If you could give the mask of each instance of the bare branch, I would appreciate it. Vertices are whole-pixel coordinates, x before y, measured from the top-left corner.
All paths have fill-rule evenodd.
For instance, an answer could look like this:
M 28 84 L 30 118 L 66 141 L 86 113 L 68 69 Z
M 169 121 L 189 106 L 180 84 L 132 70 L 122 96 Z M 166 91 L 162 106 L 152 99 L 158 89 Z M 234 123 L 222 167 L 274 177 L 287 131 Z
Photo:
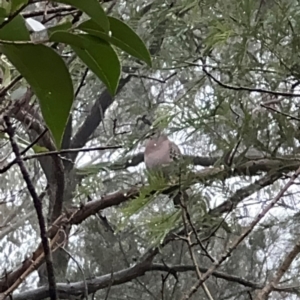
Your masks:
M 91 109 L 90 113 L 86 118 L 83 123 L 74 136 L 71 142 L 71 148 L 82 148 L 86 143 L 91 134 L 93 133 L 100 123 L 106 111 L 110 106 L 113 103 L 114 99 L 106 89 L 95 102 Z M 132 77 L 129 75 L 125 78 L 120 80 L 118 88 L 117 93 L 119 93 L 125 85 L 129 82 Z M 73 162 L 76 159 L 77 153 L 72 153 L 70 157 Z
M 4 120 L 7 127 L 6 132 L 8 133 L 11 145 L 14 153 L 16 157 L 16 160 L 22 174 L 23 178 L 26 183 L 28 190 L 31 195 L 37 215 L 40 229 L 40 234 L 45 256 L 46 263 L 48 276 L 49 290 L 49 295 L 51 300 L 56 300 L 57 298 L 56 284 L 53 265 L 51 252 L 48 239 L 47 234 L 46 226 L 43 214 L 42 204 L 30 179 L 30 177 L 24 164 L 21 158 L 21 154 L 18 146 L 14 139 L 14 130 L 10 121 L 8 117 L 5 115 Z
M 69 6 L 58 6 L 60 7 L 55 7 L 47 9 L 47 14 L 55 14 L 63 12 L 76 12 L 77 10 L 76 8 Z M 25 12 L 21 13 L 22 16 L 26 18 L 39 16 L 43 16 L 45 14 L 45 10 L 37 10 L 33 11 Z
M 235 86 L 223 83 L 210 73 L 207 71 L 205 67 L 202 68 L 202 69 L 205 74 L 215 82 L 222 87 L 228 89 L 238 91 L 258 92 L 259 93 L 269 94 L 278 96 L 293 97 L 300 97 L 300 94 L 294 93 L 284 92 L 280 92 L 262 89 L 260 88 L 252 88 L 240 86 Z
M 285 273 L 288 269 L 293 261 L 294 261 L 296 257 L 300 252 L 300 241 L 299 239 L 290 252 L 289 252 L 277 271 L 275 276 L 262 290 L 257 296 L 254 300 L 263 300 L 268 298 L 268 296 L 275 288 L 278 284 L 280 280 Z

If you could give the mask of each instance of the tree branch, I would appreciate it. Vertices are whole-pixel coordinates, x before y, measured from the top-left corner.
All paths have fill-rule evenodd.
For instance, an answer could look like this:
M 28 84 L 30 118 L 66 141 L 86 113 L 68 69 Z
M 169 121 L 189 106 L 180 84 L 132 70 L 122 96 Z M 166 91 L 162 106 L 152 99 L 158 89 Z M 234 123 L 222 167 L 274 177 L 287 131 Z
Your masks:
M 109 93 L 106 88 L 105 90 L 95 102 L 91 110 L 89 115 L 88 115 L 79 129 L 72 139 L 70 148 L 81 148 L 87 143 L 88 139 L 98 126 L 102 120 L 104 116 L 106 111 L 110 106 L 113 103 L 114 99 Z M 129 82 L 132 77 L 129 74 L 127 77 L 120 80 L 118 88 L 117 93 L 119 93 L 125 85 Z M 73 162 L 76 158 L 78 153 L 72 153 L 70 157 Z
M 275 288 L 278 284 L 280 280 L 285 273 L 287 271 L 291 264 L 299 253 L 300 251 L 300 240 L 298 240 L 291 251 L 288 254 L 280 266 L 275 276 L 262 290 L 257 296 L 254 300 L 264 300 L 268 298 L 268 296 Z
M 14 153 L 16 157 L 16 160 L 22 174 L 23 178 L 26 183 L 29 192 L 33 200 L 34 206 L 37 214 L 40 230 L 40 234 L 43 247 L 45 255 L 48 277 L 49 289 L 49 295 L 51 300 L 56 300 L 57 298 L 56 284 L 53 265 L 52 261 L 52 257 L 47 236 L 46 226 L 43 214 L 42 204 L 31 181 L 29 174 L 21 158 L 21 154 L 18 146 L 14 139 L 14 130 L 10 121 L 8 117 L 4 115 L 4 120 L 7 127 L 6 131 L 9 136 L 10 142 Z
M 279 171 L 279 173 L 275 173 L 270 171 L 269 173 L 257 180 L 253 183 L 248 185 L 248 186 L 238 189 L 229 199 L 223 202 L 223 203 L 211 210 L 211 214 L 216 215 L 220 215 L 226 212 L 230 212 L 231 211 L 242 201 L 247 197 L 267 186 L 271 185 L 272 184 L 279 179 L 282 175 Z
M 118 285 L 144 275 L 148 272 L 152 272 L 159 271 L 164 272 L 179 273 L 195 271 L 195 265 L 178 265 L 168 266 L 164 264 L 151 263 L 142 265 L 140 263 L 132 267 L 119 271 L 90 279 L 84 281 L 68 283 L 58 283 L 57 288 L 60 299 L 70 299 L 70 296 L 77 296 L 84 295 L 87 285 L 87 290 L 89 294 L 93 293 L 99 290 L 104 289 L 111 285 Z M 232 282 L 234 282 L 253 289 L 260 289 L 264 286 L 262 284 L 246 280 L 238 276 L 231 275 L 221 272 L 214 271 L 212 275 L 217 278 L 223 279 Z M 40 300 L 48 297 L 48 292 L 47 287 L 42 287 L 30 290 L 14 295 L 13 300 L 25 300 L 29 299 L 34 300 Z M 276 291 L 280 291 L 297 294 L 297 289 L 286 287 L 282 287 L 280 288 L 275 288 Z M 205 272 L 209 269 L 200 267 L 201 272 Z M 111 280 L 113 278 L 113 283 Z
M 202 69 L 205 74 L 215 82 L 222 87 L 230 90 L 241 91 L 255 92 L 269 94 L 277 96 L 292 97 L 300 97 L 300 94 L 287 92 L 280 92 L 262 89 L 260 88 L 252 88 L 241 86 L 235 86 L 223 83 L 210 73 L 207 71 L 205 67 L 202 68 Z

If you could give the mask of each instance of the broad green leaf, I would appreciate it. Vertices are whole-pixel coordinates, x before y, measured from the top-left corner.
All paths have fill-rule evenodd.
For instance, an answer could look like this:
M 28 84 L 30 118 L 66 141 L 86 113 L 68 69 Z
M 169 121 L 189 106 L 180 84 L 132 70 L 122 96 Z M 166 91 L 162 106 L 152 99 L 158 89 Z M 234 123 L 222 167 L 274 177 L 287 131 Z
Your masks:
M 6 9 L 4 7 L 0 7 L 0 24 L 4 21 L 8 14 Z
M 11 0 L 11 3 L 10 14 L 12 14 L 25 5 L 29 4 L 28 3 L 28 0 Z
M 72 23 L 69 21 L 62 23 L 52 27 L 47 28 L 48 34 L 50 35 L 54 33 L 54 32 L 61 31 L 67 31 L 72 27 Z
M 73 34 L 68 32 L 62 31 L 56 31 L 49 37 L 49 41 L 54 42 L 62 43 L 67 44 L 72 46 L 76 46 L 82 48 L 88 47 L 87 43 L 85 43 L 85 40 L 81 38 L 81 36 Z
M 65 32 L 56 32 L 50 36 L 50 41 L 65 43 L 70 45 L 78 56 L 99 78 L 104 83 L 111 94 L 115 94 L 117 89 L 121 72 L 121 66 L 117 55 L 113 48 L 106 42 L 97 38 L 96 37 L 84 34 L 77 35 Z
M 83 35 L 82 37 L 87 43 L 84 49 L 74 46 L 72 46 L 73 49 L 78 56 L 104 83 L 108 89 L 111 94 L 115 94 L 117 90 L 118 85 L 121 73 L 121 67 L 120 62 L 118 56 L 113 48 L 109 44 L 94 37 L 90 36 Z
M 26 27 L 24 18 L 20 15 L 18 15 L 2 28 L 0 30 L 0 42 L 1 44 L 1 40 L 12 41 L 30 41 L 30 35 Z
M 9 16 L 10 15 L 11 3 L 7 1 L 3 1 L 3 0 L 0 3 L 0 18 L 1 24 L 5 19 L 5 18 Z
M 60 148 L 62 137 L 69 115 L 73 100 L 73 85 L 67 68 L 61 57 L 52 49 L 43 45 L 23 44 L 25 45 L 1 45 L 0 49 L 7 57 L 10 61 L 27 81 L 30 85 L 38 98 L 44 119 L 52 134 L 58 148 Z
M 108 17 L 110 24 L 110 35 L 106 34 L 103 30 L 97 23 L 92 20 L 85 21 L 78 26 L 78 30 L 79 29 L 93 35 L 105 40 L 110 43 L 115 45 L 129 54 L 145 62 L 151 67 L 151 57 L 149 52 L 144 43 L 138 35 L 127 25 L 118 19 L 112 17 Z
M 84 63 L 104 82 L 110 92 L 114 94 L 118 85 L 121 69 L 120 63 L 116 54 L 112 47 L 104 41 L 98 39 L 92 36 L 86 35 L 77 35 L 70 33 L 59 31 L 50 36 L 50 41 L 57 42 L 65 43 L 71 46 Z M 104 56 L 107 59 L 103 59 Z
M 75 7 L 84 12 L 88 15 L 99 25 L 100 25 L 103 30 L 108 33 L 109 31 L 109 22 L 107 17 L 103 9 L 98 0 L 52 0 L 50 1 L 57 2 L 67 4 Z

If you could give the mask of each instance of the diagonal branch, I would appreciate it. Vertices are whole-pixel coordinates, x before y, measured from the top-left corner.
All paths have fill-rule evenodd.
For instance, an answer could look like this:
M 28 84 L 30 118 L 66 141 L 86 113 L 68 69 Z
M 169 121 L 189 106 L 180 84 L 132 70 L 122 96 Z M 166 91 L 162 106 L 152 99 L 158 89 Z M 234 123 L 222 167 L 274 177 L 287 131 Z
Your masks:
M 50 300 L 56 300 L 57 298 L 56 284 L 52 259 L 51 251 L 49 246 L 49 242 L 47 237 L 47 233 L 46 226 L 43 214 L 42 204 L 30 179 L 29 174 L 21 158 L 21 154 L 18 146 L 14 139 L 14 130 L 10 121 L 8 117 L 5 115 L 4 120 L 7 127 L 6 131 L 9 136 L 10 142 L 14 153 L 16 157 L 17 163 L 19 167 L 22 174 L 23 178 L 26 183 L 28 190 L 31 195 L 37 215 L 39 224 L 40 230 L 41 239 L 45 255 L 48 276 L 49 290 Z
M 202 68 L 202 69 L 205 74 L 215 82 L 222 87 L 230 90 L 241 91 L 255 92 L 269 94 L 277 96 L 292 97 L 300 97 L 300 94 L 287 92 L 280 92 L 262 89 L 260 88 L 252 88 L 241 86 L 235 86 L 223 83 L 210 73 L 207 71 L 205 67 Z
M 231 211 L 242 201 L 247 197 L 269 185 L 273 184 L 276 181 L 281 178 L 282 174 L 280 172 L 276 173 L 270 171 L 269 173 L 257 180 L 253 183 L 250 184 L 245 187 L 238 189 L 229 199 L 225 201 L 221 204 L 213 209 L 212 209 L 210 213 L 214 215 L 220 215 L 226 212 L 230 212 Z
M 268 296 L 275 288 L 278 284 L 280 280 L 285 273 L 287 271 L 291 264 L 300 252 L 300 240 L 298 240 L 291 251 L 288 254 L 280 266 L 275 276 L 262 290 L 257 296 L 254 300 L 264 300 L 268 298 Z
M 14 118 L 19 121 L 23 125 L 32 133 L 30 135 L 35 141 L 34 134 L 41 137 L 39 139 L 41 146 L 46 147 L 50 151 L 55 151 L 56 148 L 48 131 L 45 134 L 45 128 L 39 116 L 29 104 L 31 98 L 33 94 L 32 90 L 28 88 L 25 94 L 17 101 L 13 101 L 13 104 L 5 114 Z M 64 194 L 65 183 L 64 174 L 64 170 L 62 162 L 58 155 L 54 155 L 46 160 L 41 157 L 39 161 L 42 167 L 46 177 L 51 187 L 55 192 L 55 198 L 50 200 L 54 203 L 53 214 L 52 219 L 57 218 L 61 213 Z
M 82 148 L 86 143 L 95 130 L 102 121 L 106 111 L 114 101 L 114 99 L 106 89 L 95 102 L 91 109 L 90 113 L 86 118 L 83 123 L 74 136 L 71 142 L 70 148 Z M 119 93 L 125 85 L 129 82 L 132 77 L 129 74 L 127 77 L 120 80 L 118 88 L 117 93 Z M 73 162 L 76 158 L 78 153 L 72 153 L 70 157 Z

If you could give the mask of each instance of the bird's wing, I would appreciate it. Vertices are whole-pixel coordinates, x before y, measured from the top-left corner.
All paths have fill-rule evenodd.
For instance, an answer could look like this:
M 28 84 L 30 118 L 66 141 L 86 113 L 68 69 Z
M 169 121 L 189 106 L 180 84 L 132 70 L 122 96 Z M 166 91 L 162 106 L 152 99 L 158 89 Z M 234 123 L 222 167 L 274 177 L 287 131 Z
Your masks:
M 173 142 L 169 141 L 169 148 L 170 154 L 170 158 L 175 161 L 180 159 L 182 156 L 181 152 L 178 146 Z

